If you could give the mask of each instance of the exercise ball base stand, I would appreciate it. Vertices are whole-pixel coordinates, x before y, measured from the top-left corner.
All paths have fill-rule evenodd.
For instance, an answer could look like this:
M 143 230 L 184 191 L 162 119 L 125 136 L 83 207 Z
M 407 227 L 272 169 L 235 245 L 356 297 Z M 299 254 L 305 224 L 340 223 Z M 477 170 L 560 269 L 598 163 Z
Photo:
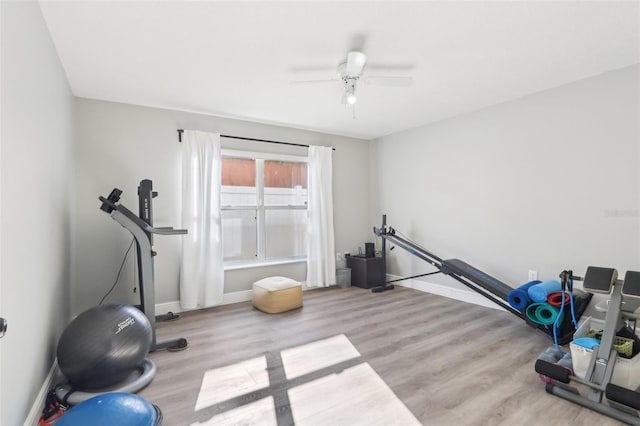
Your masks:
M 56 386 L 54 391 L 56 396 L 63 405 L 76 405 L 93 397 L 107 393 L 115 392 L 136 393 L 146 387 L 153 379 L 156 373 L 156 365 L 152 360 L 145 358 L 137 368 L 123 381 L 115 385 L 100 389 L 80 389 L 68 382 L 61 383 Z

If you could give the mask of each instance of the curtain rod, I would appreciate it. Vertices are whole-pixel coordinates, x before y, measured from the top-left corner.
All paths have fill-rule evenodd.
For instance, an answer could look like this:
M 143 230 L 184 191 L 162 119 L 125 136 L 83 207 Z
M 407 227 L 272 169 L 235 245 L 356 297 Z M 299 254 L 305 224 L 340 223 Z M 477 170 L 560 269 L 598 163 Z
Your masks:
M 305 147 L 308 149 L 309 145 L 278 141 L 251 138 L 235 136 L 227 135 L 222 135 L 221 133 L 220 137 L 232 139 L 235 139 L 251 141 L 262 142 L 294 146 Z M 178 141 L 182 143 L 182 135 L 185 129 L 177 129 L 178 135 Z M 335 147 L 331 149 L 335 151 Z

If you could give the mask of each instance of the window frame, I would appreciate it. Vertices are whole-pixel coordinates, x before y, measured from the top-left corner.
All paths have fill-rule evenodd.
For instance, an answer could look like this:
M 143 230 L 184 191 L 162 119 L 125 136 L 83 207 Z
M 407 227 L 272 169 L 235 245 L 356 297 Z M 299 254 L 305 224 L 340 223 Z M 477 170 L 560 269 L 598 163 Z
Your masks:
M 265 161 L 278 161 L 302 163 L 308 164 L 308 157 L 286 154 L 266 153 L 255 151 L 221 149 L 222 160 L 226 157 L 251 159 L 255 161 L 256 173 L 256 204 L 220 205 L 221 211 L 245 210 L 256 211 L 256 257 L 251 260 L 240 260 L 224 261 L 225 270 L 229 270 L 280 264 L 304 262 L 307 260 L 307 255 L 301 256 L 293 256 L 271 259 L 266 259 L 266 211 L 271 210 L 308 210 L 308 193 L 306 204 L 270 205 L 265 205 L 264 166 Z

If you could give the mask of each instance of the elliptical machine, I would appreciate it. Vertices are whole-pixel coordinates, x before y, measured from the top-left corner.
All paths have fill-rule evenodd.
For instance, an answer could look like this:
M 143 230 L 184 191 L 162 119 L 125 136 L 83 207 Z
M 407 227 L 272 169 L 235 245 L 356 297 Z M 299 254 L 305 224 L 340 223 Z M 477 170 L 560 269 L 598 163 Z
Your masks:
M 119 223 L 132 234 L 136 242 L 138 271 L 141 305 L 138 306 L 149 320 L 152 330 L 152 340 L 150 352 L 163 349 L 174 351 L 185 350 L 189 342 L 184 338 L 179 338 L 158 342 L 156 338 L 156 321 L 177 319 L 177 317 L 171 312 L 165 315 L 155 316 L 155 290 L 153 257 L 157 254 L 153 249 L 153 234 L 166 235 L 176 235 L 187 234 L 187 230 L 170 227 L 153 227 L 152 199 L 157 196 L 157 192 L 153 191 L 151 180 L 146 179 L 141 181 L 138 188 L 140 215 L 139 217 L 119 202 L 122 191 L 115 187 L 106 199 L 100 195 L 99 199 L 102 203 L 100 209 L 110 215 L 112 219 Z

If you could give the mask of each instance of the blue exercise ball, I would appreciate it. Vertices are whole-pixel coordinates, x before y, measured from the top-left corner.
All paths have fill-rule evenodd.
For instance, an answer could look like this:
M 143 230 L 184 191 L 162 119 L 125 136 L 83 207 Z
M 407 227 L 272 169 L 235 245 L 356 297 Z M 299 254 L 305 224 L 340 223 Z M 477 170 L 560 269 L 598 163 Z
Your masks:
M 88 425 L 97 426 L 155 426 L 162 423 L 162 414 L 159 408 L 137 395 L 128 393 L 115 393 L 103 394 L 89 399 L 77 405 L 67 412 L 55 422 L 55 426 L 84 426 Z
M 58 342 L 57 353 L 58 364 L 62 372 L 70 383 L 80 389 L 102 389 L 123 381 L 139 366 L 149 351 L 152 339 L 151 325 L 145 315 L 138 309 L 130 305 L 118 304 L 109 304 L 94 307 L 78 315 L 63 332 Z

